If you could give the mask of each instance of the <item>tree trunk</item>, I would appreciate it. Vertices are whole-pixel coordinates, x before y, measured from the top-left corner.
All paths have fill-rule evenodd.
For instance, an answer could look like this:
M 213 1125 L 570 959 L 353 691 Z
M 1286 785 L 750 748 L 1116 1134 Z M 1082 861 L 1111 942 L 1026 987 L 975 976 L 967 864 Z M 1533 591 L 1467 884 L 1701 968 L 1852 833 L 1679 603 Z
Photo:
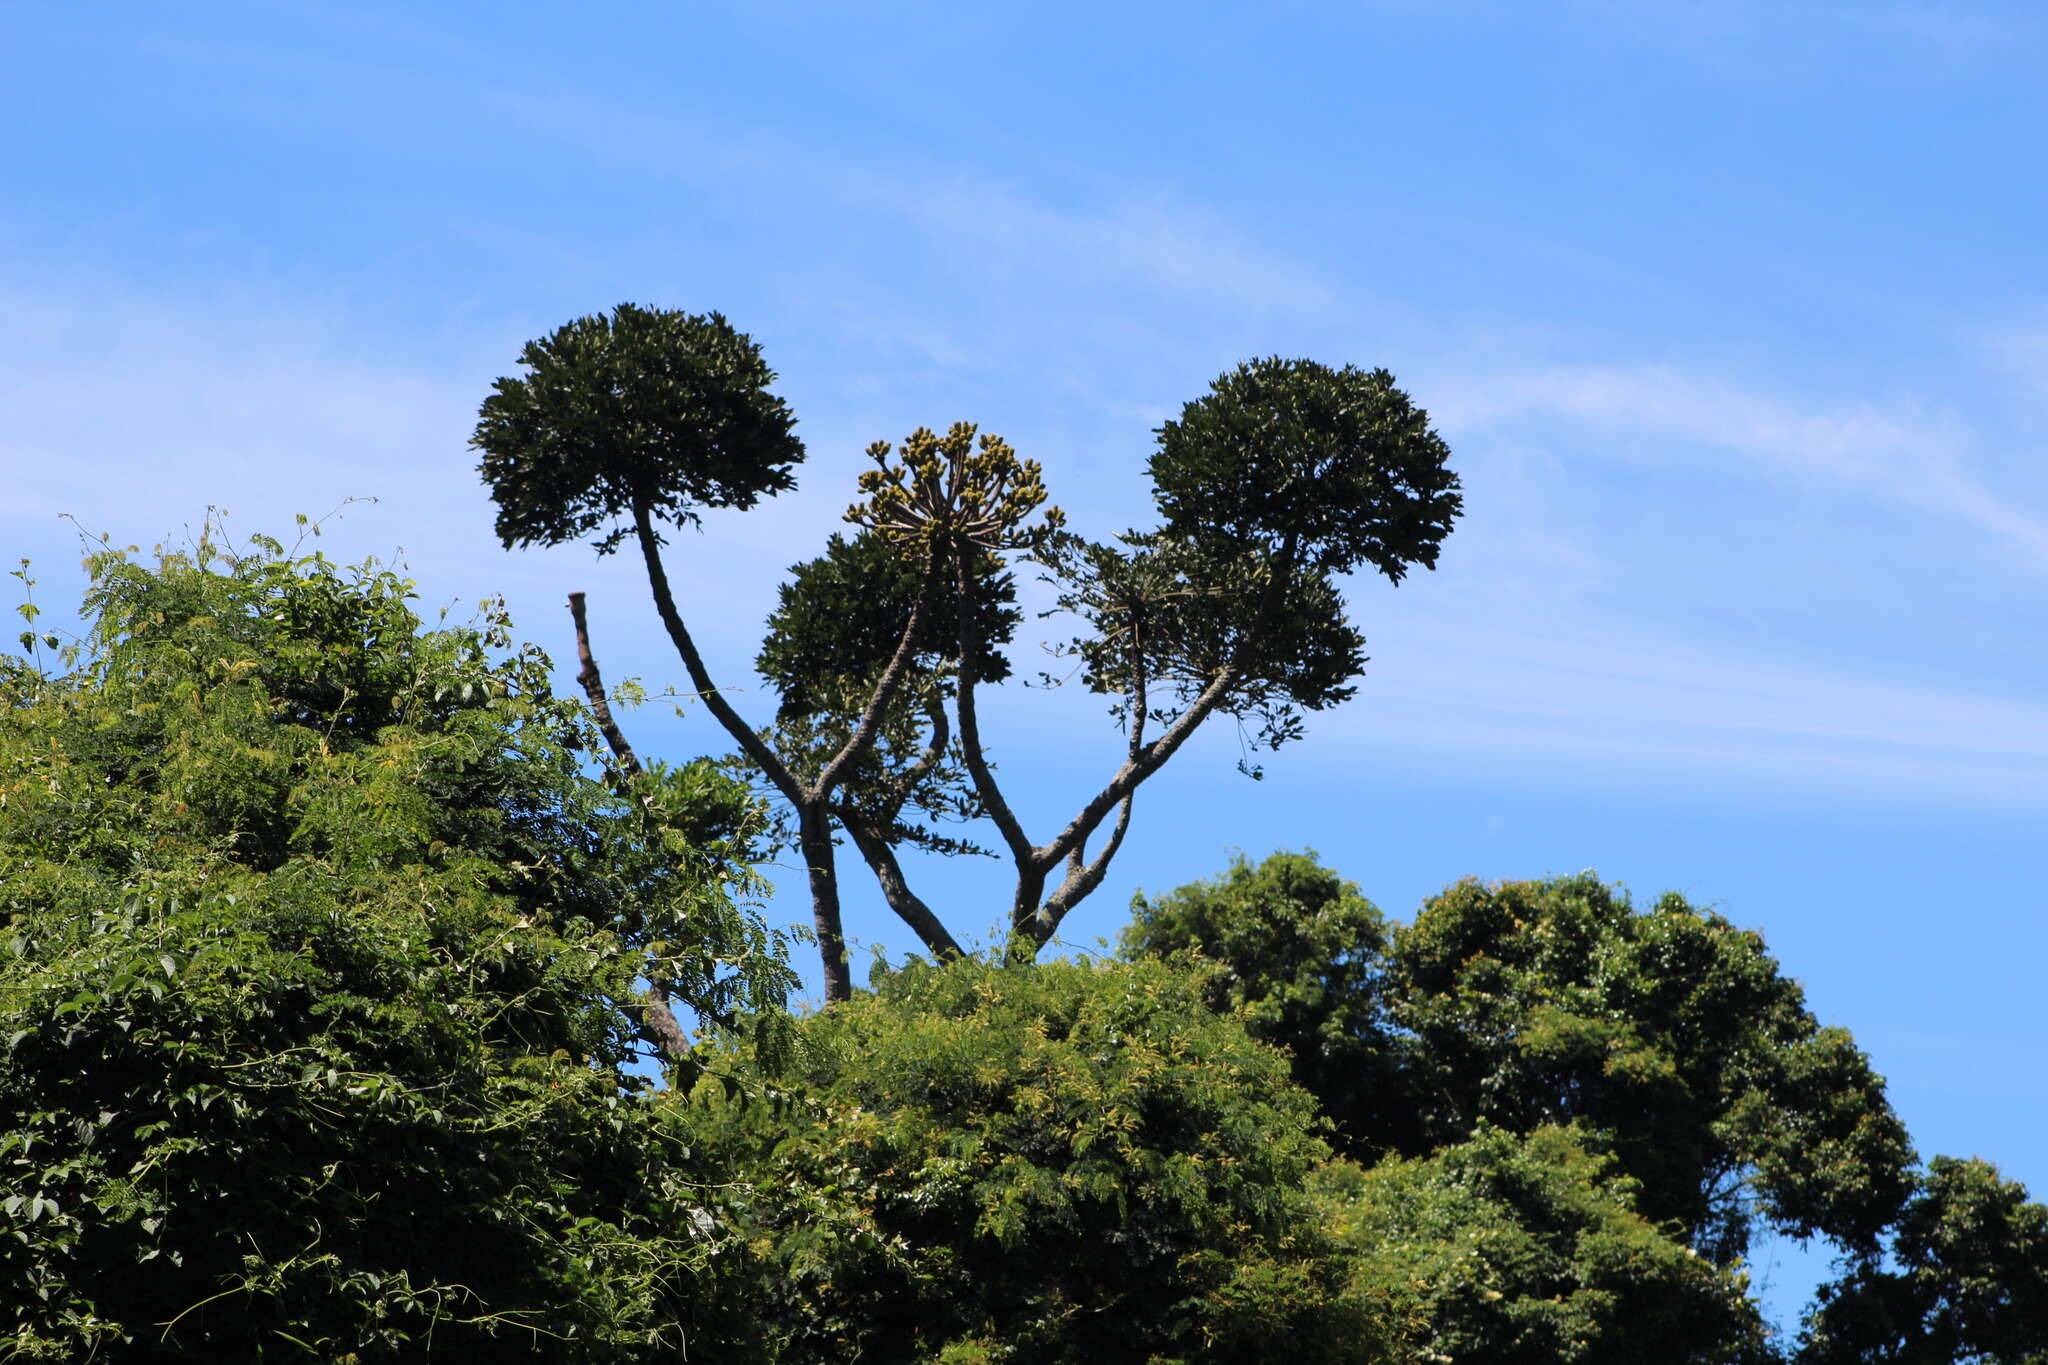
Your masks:
M 811 892 L 815 928 L 822 966 L 827 1004 L 851 999 L 851 980 L 842 925 L 830 816 L 822 802 L 807 802 L 799 808 L 799 838 Z

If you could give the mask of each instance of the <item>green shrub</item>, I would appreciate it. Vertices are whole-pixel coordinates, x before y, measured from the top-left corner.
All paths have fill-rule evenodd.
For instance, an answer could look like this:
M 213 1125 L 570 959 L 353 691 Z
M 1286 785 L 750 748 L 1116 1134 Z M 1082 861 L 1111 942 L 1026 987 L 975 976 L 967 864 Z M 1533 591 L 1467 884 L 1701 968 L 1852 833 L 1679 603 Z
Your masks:
M 910 1360 L 1223 1362 L 1384 1360 L 1376 1322 L 1344 1299 L 1304 1182 L 1327 1154 L 1310 1097 L 1290 1083 L 1284 1057 L 1249 1038 L 1238 1019 L 1209 1010 L 1201 976 L 1160 963 L 993 966 L 972 959 L 879 974 L 874 990 L 805 1021 L 811 1056 L 798 1093 L 701 1085 L 685 1103 L 699 1137 L 717 1131 L 744 1179 L 725 1214 L 752 1231 L 766 1322 L 781 1324 L 783 1361 Z
M 684 858 L 683 778 L 647 793 L 617 791 L 578 770 L 579 720 L 546 692 L 545 660 L 533 651 L 503 657 L 503 622 L 421 633 L 402 579 L 286 556 L 267 542 L 245 557 L 202 546 L 147 571 L 111 554 L 93 560 L 93 635 L 53 673 L 17 660 L 0 671 L 0 1338 L 0 1358 L 381 1360 L 423 1358 L 650 1359 L 689 1330 L 709 1255 L 693 1173 L 657 1131 L 646 1083 L 633 1075 L 635 981 L 656 962 L 707 1007 L 772 1006 L 785 982 L 771 942 L 724 894 L 743 872 L 717 851 L 713 828 L 733 815 L 732 795 L 700 792 L 697 850 Z

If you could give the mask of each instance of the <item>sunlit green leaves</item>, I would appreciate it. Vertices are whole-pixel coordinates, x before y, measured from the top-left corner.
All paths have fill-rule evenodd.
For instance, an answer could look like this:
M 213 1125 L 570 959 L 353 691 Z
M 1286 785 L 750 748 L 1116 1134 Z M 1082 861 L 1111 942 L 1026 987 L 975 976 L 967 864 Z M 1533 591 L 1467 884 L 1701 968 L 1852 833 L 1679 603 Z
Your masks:
M 734 1105 L 723 1090 L 697 1096 L 701 1127 L 750 1152 L 754 1183 L 733 1216 L 753 1224 L 773 1297 L 763 1319 L 787 1331 L 783 1360 L 983 1358 L 1017 1360 L 1381 1361 L 1371 1321 L 1336 1294 L 1337 1265 L 1325 1262 L 1302 1181 L 1323 1152 L 1307 1097 L 1288 1083 L 1283 1059 L 1207 1008 L 1201 976 L 1156 963 L 1003 967 L 965 960 L 878 975 L 875 990 L 809 1021 L 813 1057 L 800 1094 Z
M 471 627 L 421 632 L 404 579 L 285 555 L 273 541 L 237 553 L 207 540 L 148 569 L 110 552 L 93 559 L 91 650 L 61 674 L 15 660 L 0 681 L 0 1229 L 0 1338 L 15 1353 L 73 1360 L 132 1348 L 211 1358 L 413 1359 L 430 1339 L 448 1351 L 558 1360 L 629 1360 L 682 1344 L 714 1240 L 671 1236 L 694 1174 L 652 1130 L 645 1083 L 622 1069 L 639 1047 L 629 1015 L 643 976 L 658 970 L 684 1005 L 772 1020 L 789 979 L 776 942 L 734 898 L 754 885 L 743 862 L 757 821 L 743 790 L 705 765 L 610 784 L 581 770 L 590 741 L 578 713 L 550 695 L 543 655 L 505 651 L 510 629 L 495 604 Z
M 1400 1324 L 1408 1359 L 1508 1365 L 1627 1365 L 1655 1361 L 1679 1365 L 1732 1365 L 1776 1359 L 1744 1274 L 1714 1265 L 1635 1209 L 1635 1184 L 1569 1130 L 1545 1125 L 1521 1136 L 1482 1124 L 1467 1140 L 1421 1158 L 1387 1160 L 1367 1169 L 1340 1162 L 1318 1173 L 1315 1183 L 1357 1295 Z

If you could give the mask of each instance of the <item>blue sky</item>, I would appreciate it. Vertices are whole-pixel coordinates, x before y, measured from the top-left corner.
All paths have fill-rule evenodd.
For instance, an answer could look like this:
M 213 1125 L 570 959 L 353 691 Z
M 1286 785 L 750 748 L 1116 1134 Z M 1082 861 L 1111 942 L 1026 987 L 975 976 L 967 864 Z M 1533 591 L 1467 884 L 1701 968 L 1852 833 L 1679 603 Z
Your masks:
M 608 673 L 676 683 L 641 587 L 584 549 L 504 554 L 466 442 L 478 403 L 527 338 L 620 300 L 724 312 L 763 343 L 811 451 L 798 493 L 679 542 L 671 560 L 719 676 L 741 684 L 778 576 L 834 528 L 868 441 L 967 417 L 1038 459 L 1077 529 L 1101 535 L 1145 518 L 1149 431 L 1236 361 L 1268 352 L 1392 369 L 1453 445 L 1469 508 L 1436 573 L 1353 585 L 1373 661 L 1358 699 L 1244 782 L 1234 735 L 1218 727 L 1143 791 L 1132 843 L 1068 937 L 1113 934 L 1136 887 L 1159 891 L 1278 847 L 1314 847 L 1397 917 L 1449 880 L 1596 869 L 1645 898 L 1675 888 L 1763 932 L 1825 1021 L 1849 1026 L 1875 1057 L 1924 1152 L 1978 1153 L 2048 1190 L 2048 1102 L 2039 1079 L 2048 759 L 2043 603 L 2048 584 L 2047 166 L 2040 153 L 2048 16 L 2021 4 L 1407 4 L 888 6 L 756 2 L 658 5 L 14 5 L 0 12 L 0 549 L 36 559 L 46 600 L 75 591 L 78 539 L 60 513 L 144 546 L 222 504 L 252 532 L 364 495 L 322 542 L 337 557 L 403 553 L 430 604 L 507 593 L 525 632 L 568 658 L 563 592 L 587 588 Z M 1059 821 L 1113 762 L 1117 737 L 1081 698 L 1027 692 L 999 703 L 990 731 L 1035 830 Z M 925 868 L 926 883 L 968 931 L 995 922 L 1004 880 L 992 865 Z M 723 741 L 649 710 L 632 719 L 642 749 L 682 757 Z M 853 932 L 899 950 L 911 939 L 862 901 Z

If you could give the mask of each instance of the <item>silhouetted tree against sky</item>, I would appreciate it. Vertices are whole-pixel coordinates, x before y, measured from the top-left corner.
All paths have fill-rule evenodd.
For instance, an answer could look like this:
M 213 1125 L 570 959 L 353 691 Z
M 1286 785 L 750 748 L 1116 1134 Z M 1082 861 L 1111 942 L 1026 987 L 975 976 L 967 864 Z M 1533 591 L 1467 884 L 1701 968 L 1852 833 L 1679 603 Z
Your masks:
M 1338 580 L 1366 566 L 1398 583 L 1416 563 L 1430 568 L 1463 503 L 1445 444 L 1388 373 L 1268 357 L 1238 366 L 1161 427 L 1149 466 L 1160 522 L 1097 544 L 1065 531 L 1035 463 L 968 422 L 870 446 L 849 537 L 837 536 L 785 586 L 757 665 L 783 698 L 772 725 L 756 730 L 718 690 L 670 587 L 659 525 L 695 525 L 701 507 L 745 508 L 789 487 L 804 453 L 757 346 L 719 316 L 626 306 L 572 322 L 522 351 L 523 375 L 498 380 L 474 434 L 506 547 L 594 538 L 600 553 L 637 544 L 657 610 L 702 702 L 790 809 L 808 876 L 828 1000 L 850 996 L 834 844 L 842 830 L 871 868 L 889 905 L 939 957 L 960 952 L 945 924 L 911 889 L 897 856 L 905 844 L 951 853 L 971 847 L 932 828 L 935 822 L 989 819 L 1016 871 L 1009 922 L 1013 954 L 1032 957 L 1103 878 L 1127 831 L 1137 790 L 1215 713 L 1248 722 L 1265 748 L 1302 736 L 1303 714 L 1349 699 L 1364 663 L 1362 636 L 1348 622 Z M 1127 738 L 1121 763 L 1047 842 L 1031 837 L 997 779 L 979 723 L 978 692 L 1010 672 L 1001 652 L 1020 620 L 1009 563 L 1024 556 L 1044 568 L 1082 630 L 1070 644 L 1086 687 L 1106 697 Z M 622 764 L 635 762 L 608 712 L 579 611 L 585 687 Z

